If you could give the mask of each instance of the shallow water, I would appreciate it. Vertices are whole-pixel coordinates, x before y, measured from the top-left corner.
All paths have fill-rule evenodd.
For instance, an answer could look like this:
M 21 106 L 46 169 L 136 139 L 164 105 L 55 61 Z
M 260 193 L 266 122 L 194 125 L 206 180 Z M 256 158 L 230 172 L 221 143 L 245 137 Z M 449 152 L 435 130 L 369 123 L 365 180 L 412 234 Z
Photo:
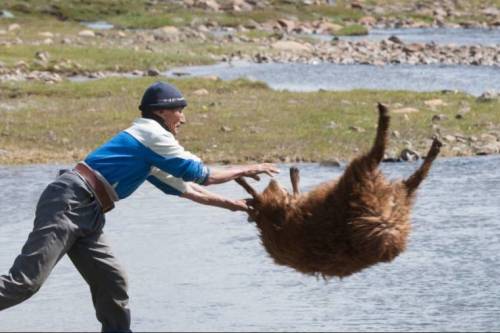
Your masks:
M 276 63 L 257 64 L 244 62 L 239 62 L 231 64 L 225 63 L 208 66 L 198 66 L 178 68 L 167 71 L 164 75 L 173 76 L 178 72 L 196 76 L 216 75 L 225 80 L 229 80 L 243 77 L 266 82 L 272 89 L 285 89 L 293 91 L 338 90 L 364 89 L 426 91 L 453 90 L 462 91 L 477 96 L 488 90 L 500 90 L 500 66 L 456 66 L 434 65 L 387 65 L 382 67 L 369 65 L 343 65 L 328 63 L 310 64 Z
M 413 229 L 407 251 L 390 264 L 381 264 L 344 279 L 327 282 L 302 275 L 288 268 L 274 265 L 259 242 L 255 226 L 246 222 L 244 214 L 193 204 L 186 200 L 165 196 L 147 183 L 108 215 L 105 229 L 116 254 L 129 273 L 133 329 L 139 331 L 500 331 L 500 289 L 497 284 L 500 273 L 500 156 L 469 158 L 438 159 L 419 192 L 414 210 Z M 87 287 L 67 258 L 63 258 L 39 293 L 24 303 L 0 313 L 0 331 L 99 331 Z M 55 174 L 59 166 L 42 165 L 18 167 L 0 167 L 0 273 L 6 273 L 29 233 L 38 196 Z M 301 164 L 301 178 L 304 190 L 341 173 L 343 168 L 322 167 L 315 164 Z M 417 167 L 417 163 L 383 164 L 384 172 L 391 178 L 407 176 Z M 245 197 L 244 192 L 234 183 L 211 187 L 213 191 L 231 197 Z M 287 165 L 281 165 L 280 181 L 288 187 Z M 267 184 L 266 180 L 256 185 L 260 190 Z
M 90 22 L 81 22 L 81 24 L 91 29 L 98 30 L 108 30 L 113 28 L 115 27 L 111 24 L 105 21 L 94 21 Z
M 370 30 L 369 34 L 365 36 L 360 36 L 340 37 L 341 40 L 349 40 L 356 41 L 363 40 L 378 41 L 387 39 L 391 36 L 397 36 L 405 43 L 429 43 L 433 42 L 437 44 L 473 45 L 496 45 L 500 44 L 500 29 L 496 28 L 489 29 L 479 28 L 472 28 L 468 29 L 460 28 L 403 28 L 401 29 L 374 29 Z M 333 36 L 317 35 L 320 39 L 329 41 Z

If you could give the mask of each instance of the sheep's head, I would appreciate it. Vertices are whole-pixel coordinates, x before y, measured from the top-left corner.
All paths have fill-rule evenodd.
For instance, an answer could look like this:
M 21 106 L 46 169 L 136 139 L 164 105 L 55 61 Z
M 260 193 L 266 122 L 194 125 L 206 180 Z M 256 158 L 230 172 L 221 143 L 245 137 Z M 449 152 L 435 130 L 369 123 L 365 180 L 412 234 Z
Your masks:
M 277 228 L 281 227 L 285 221 L 288 208 L 293 196 L 275 180 L 271 180 L 269 184 L 262 193 L 258 193 L 242 178 L 235 180 L 253 197 L 249 202 L 250 209 L 248 213 L 251 219 L 255 221 L 260 225 L 272 225 Z

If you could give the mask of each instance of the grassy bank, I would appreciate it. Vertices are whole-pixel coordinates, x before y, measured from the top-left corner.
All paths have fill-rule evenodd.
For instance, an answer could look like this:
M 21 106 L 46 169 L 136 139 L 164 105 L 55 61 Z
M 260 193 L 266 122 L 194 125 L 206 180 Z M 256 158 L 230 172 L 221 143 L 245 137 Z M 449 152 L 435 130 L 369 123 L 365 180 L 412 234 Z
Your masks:
M 245 25 L 253 21 L 261 23 L 271 19 L 287 18 L 294 17 L 303 21 L 325 18 L 333 22 L 339 23 L 356 21 L 368 13 L 372 14 L 377 17 L 390 18 L 396 17 L 403 18 L 416 18 L 411 5 L 416 1 L 404 0 L 393 1 L 383 0 L 351 1 L 347 0 L 337 0 L 334 5 L 321 4 L 315 5 L 306 5 L 300 0 L 278 0 L 266 1 L 265 5 L 254 8 L 250 11 L 237 11 L 225 9 L 231 1 L 219 0 L 221 11 L 207 11 L 200 8 L 187 8 L 178 1 L 118 0 L 95 0 L 91 1 L 69 0 L 62 1 L 56 0 L 47 0 L 43 1 L 33 0 L 3 0 L 3 9 L 7 9 L 18 15 L 29 15 L 41 18 L 54 17 L 63 21 L 90 21 L 105 20 L 119 27 L 128 28 L 155 28 L 167 25 L 185 26 L 190 24 L 194 21 L 201 22 L 216 22 L 220 25 L 227 26 Z M 486 16 L 479 10 L 482 8 L 499 6 L 499 0 L 459 0 L 453 2 L 453 7 L 462 12 L 455 17 L 452 11 L 447 19 L 451 21 L 483 21 Z M 436 6 L 434 1 L 421 0 L 417 2 L 423 7 L 432 8 Z M 418 16 L 419 20 L 427 21 L 432 20 L 432 11 Z M 374 14 L 367 10 L 376 6 L 387 8 Z M 362 4 L 361 8 L 351 4 Z
M 419 112 L 393 113 L 391 129 L 396 131 L 391 139 L 388 152 L 393 155 L 409 144 L 417 151 L 425 153 L 434 134 L 459 136 L 468 142 L 448 142 L 442 154 L 451 156 L 468 154 L 467 149 L 459 151 L 453 148 L 458 145 L 469 145 L 483 136 L 500 133 L 499 101 L 485 103 L 477 102 L 474 97 L 462 94 L 423 93 L 375 91 L 326 92 L 301 93 L 272 91 L 265 84 L 240 80 L 231 82 L 192 78 L 171 81 L 182 90 L 190 104 L 186 110 L 187 124 L 183 127 L 179 139 L 186 148 L 209 162 L 236 163 L 251 161 L 323 161 L 335 158 L 346 160 L 367 149 L 373 140 L 376 123 L 376 102 L 381 101 L 390 105 L 392 109 L 416 108 Z M 82 159 L 87 153 L 130 124 L 139 113 L 137 106 L 145 88 L 157 79 L 149 78 L 127 79 L 110 78 L 82 83 L 65 82 L 55 85 L 45 85 L 38 83 L 0 83 L 0 164 L 71 162 Z M 438 106 L 430 106 L 429 100 L 441 100 Z M 457 113 L 465 108 L 468 112 L 457 118 Z

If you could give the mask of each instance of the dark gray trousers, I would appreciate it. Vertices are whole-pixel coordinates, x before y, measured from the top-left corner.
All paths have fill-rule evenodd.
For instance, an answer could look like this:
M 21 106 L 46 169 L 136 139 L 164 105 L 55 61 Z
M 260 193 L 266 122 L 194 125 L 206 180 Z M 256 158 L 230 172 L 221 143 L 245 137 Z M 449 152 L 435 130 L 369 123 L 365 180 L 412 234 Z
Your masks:
M 103 331 L 130 331 L 130 313 L 128 309 L 128 300 L 126 275 L 117 262 L 105 240 L 102 230 L 105 220 L 104 215 L 93 193 L 84 181 L 73 170 L 62 174 L 44 190 L 37 205 L 33 231 L 29 235 L 20 255 L 16 259 L 8 274 L 0 276 L 0 311 L 24 301 L 38 291 L 56 264 L 66 253 L 90 287 L 93 303 L 95 307 L 97 319 L 101 322 Z

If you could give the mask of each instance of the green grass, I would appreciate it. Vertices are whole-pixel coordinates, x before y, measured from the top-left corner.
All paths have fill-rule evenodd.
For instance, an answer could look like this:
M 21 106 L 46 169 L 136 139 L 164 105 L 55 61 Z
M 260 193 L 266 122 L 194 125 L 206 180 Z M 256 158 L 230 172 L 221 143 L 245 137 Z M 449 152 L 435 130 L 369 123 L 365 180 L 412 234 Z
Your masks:
M 358 24 L 353 24 L 345 27 L 335 32 L 336 37 L 337 36 L 353 36 L 366 35 L 368 34 L 368 30 L 365 26 Z
M 162 71 L 174 66 L 208 64 L 215 62 L 206 51 L 207 47 L 206 43 L 193 41 L 184 43 L 171 43 L 165 46 L 161 45 L 153 53 L 141 47 L 138 51 L 130 47 L 109 45 L 97 43 L 93 45 L 61 44 L 43 45 L 24 44 L 3 48 L 0 54 L 0 59 L 6 66 L 12 66 L 19 61 L 25 61 L 33 69 L 39 69 L 35 63 L 35 53 L 39 51 L 45 51 L 49 53 L 49 59 L 48 68 L 52 67 L 56 64 L 69 60 L 80 65 L 80 70 L 73 66 L 58 71 L 60 72 L 77 70 L 78 72 L 89 71 L 93 72 L 106 70 L 117 71 L 130 71 L 136 69 L 146 70 L 151 67 L 157 67 Z M 209 50 L 214 54 L 218 53 L 223 54 L 223 49 L 214 48 Z
M 388 151 L 400 151 L 408 140 L 420 153 L 425 153 L 429 145 L 429 140 L 435 132 L 431 119 L 436 113 L 448 115 L 448 119 L 440 122 L 441 134 L 476 135 L 500 130 L 490 124 L 500 124 L 499 102 L 477 103 L 473 97 L 461 94 L 421 93 L 380 91 L 320 92 L 302 93 L 270 90 L 265 84 L 241 80 L 229 82 L 192 78 L 172 81 L 185 95 L 190 106 L 186 109 L 187 123 L 182 129 L 179 139 L 185 147 L 208 162 L 239 163 L 249 161 L 320 161 L 334 158 L 349 159 L 368 148 L 372 141 L 376 127 L 376 102 L 381 101 L 393 105 L 409 106 L 421 109 L 419 113 L 405 115 L 393 114 L 391 128 L 402 133 L 399 139 L 391 139 Z M 149 78 L 127 79 L 111 78 L 83 83 L 64 83 L 56 85 L 45 85 L 37 83 L 0 83 L 0 148 L 8 152 L 0 154 L 0 163 L 5 164 L 56 162 L 68 162 L 80 159 L 119 131 L 127 127 L 139 113 L 137 106 L 145 88 L 156 79 Z M 448 103 L 436 112 L 425 106 L 424 101 L 439 98 Z M 471 112 L 462 120 L 454 118 L 461 103 L 470 104 Z M 192 93 L 202 87 L 210 92 L 205 96 L 197 96 Z M 366 132 L 352 132 L 351 126 L 362 127 Z M 332 121 L 338 126 L 332 129 L 329 125 Z M 443 155 L 454 155 L 445 149 Z M 229 127 L 230 131 L 221 130 L 222 126 Z
M 185 26 L 190 24 L 195 20 L 199 22 L 215 21 L 224 26 L 235 26 L 246 23 L 250 20 L 261 22 L 293 17 L 303 21 L 317 20 L 323 18 L 339 23 L 346 22 L 355 22 L 367 14 L 363 11 L 351 8 L 351 1 L 338 0 L 335 5 L 305 5 L 300 1 L 269 1 L 270 5 L 247 12 L 214 12 L 193 8 L 187 9 L 171 1 L 125 0 L 3 0 L 1 9 L 8 9 L 18 16 L 26 15 L 41 18 L 54 17 L 60 20 L 72 22 L 106 20 L 120 27 L 135 28 L 155 28 L 167 25 Z M 465 15 L 464 20 L 479 20 L 485 18 L 478 14 L 481 8 L 500 6 L 500 0 L 473 1 L 459 0 L 458 4 Z M 413 3 L 415 1 L 405 0 L 392 1 L 386 0 L 365 0 L 366 5 L 392 6 L 396 3 L 405 4 Z M 399 12 L 388 10 L 383 16 L 389 17 L 394 16 L 411 17 L 415 14 L 407 11 Z M 456 21 L 461 18 L 451 18 Z M 430 3 L 430 1 L 420 1 Z

